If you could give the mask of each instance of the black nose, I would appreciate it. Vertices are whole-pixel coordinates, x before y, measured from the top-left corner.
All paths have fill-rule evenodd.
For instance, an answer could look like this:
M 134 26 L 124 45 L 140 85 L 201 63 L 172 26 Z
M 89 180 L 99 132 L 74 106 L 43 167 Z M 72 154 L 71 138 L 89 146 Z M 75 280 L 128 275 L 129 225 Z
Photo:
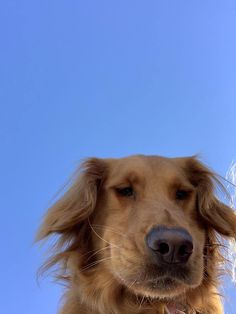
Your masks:
M 164 226 L 159 226 L 154 228 L 147 234 L 146 239 L 146 243 L 149 250 L 154 253 L 157 258 L 159 262 L 170 263 L 168 264 L 179 263 L 186 263 L 191 255 L 193 251 L 193 243 L 191 235 L 185 229 L 181 228 L 168 228 Z

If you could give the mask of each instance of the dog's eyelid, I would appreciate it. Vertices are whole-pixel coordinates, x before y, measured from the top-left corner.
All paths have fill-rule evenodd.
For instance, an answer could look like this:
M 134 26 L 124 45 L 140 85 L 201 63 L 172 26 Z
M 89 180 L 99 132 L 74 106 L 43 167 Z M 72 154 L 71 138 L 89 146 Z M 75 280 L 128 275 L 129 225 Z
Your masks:
M 187 188 L 179 187 L 181 188 L 177 188 L 175 192 L 175 196 L 176 200 L 185 200 L 189 199 L 192 194 L 195 191 L 192 189 Z
M 176 188 L 178 189 L 176 190 L 186 191 L 184 192 L 191 193 L 192 193 L 196 190 L 194 188 L 187 186 L 181 186 Z
M 116 185 L 111 187 L 111 188 L 118 196 L 123 197 L 132 197 L 136 194 L 135 193 L 133 186 L 130 182 L 125 182 L 117 184 Z
M 120 196 L 125 197 L 133 197 L 135 193 L 134 192 L 134 188 L 133 190 L 132 186 L 126 186 L 122 188 L 116 188 L 116 194 L 117 192 Z
M 113 184 L 107 187 L 112 190 L 117 190 L 126 188 L 131 187 L 131 188 L 133 187 L 131 183 L 129 182 L 123 182 L 121 183 Z

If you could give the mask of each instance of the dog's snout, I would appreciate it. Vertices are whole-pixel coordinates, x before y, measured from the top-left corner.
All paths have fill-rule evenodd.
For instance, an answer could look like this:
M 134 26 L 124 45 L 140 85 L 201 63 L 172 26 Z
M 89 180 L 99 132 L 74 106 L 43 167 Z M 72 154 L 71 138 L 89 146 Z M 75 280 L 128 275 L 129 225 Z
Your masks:
M 153 227 L 146 237 L 146 244 L 149 250 L 154 253 L 156 258 L 157 262 L 162 262 L 170 264 L 179 263 L 183 264 L 187 262 L 193 251 L 193 241 L 191 236 L 188 231 L 182 228 L 168 228 L 164 226 Z

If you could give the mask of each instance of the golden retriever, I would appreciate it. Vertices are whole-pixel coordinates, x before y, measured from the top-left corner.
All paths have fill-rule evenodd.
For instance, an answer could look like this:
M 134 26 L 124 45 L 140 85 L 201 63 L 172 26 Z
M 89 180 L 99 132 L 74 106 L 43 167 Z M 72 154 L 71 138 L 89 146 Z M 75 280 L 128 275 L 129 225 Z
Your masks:
M 235 238 L 236 234 L 236 216 L 231 208 L 219 201 L 215 194 L 216 187 L 223 187 L 218 177 L 195 157 L 175 158 L 168 158 L 157 156 L 137 155 L 118 159 L 108 159 L 90 158 L 85 161 L 65 194 L 49 209 L 38 235 L 39 240 L 56 235 L 53 253 L 45 268 L 59 266 L 59 278 L 67 281 L 67 291 L 65 295 L 65 301 L 60 313 L 65 314 L 151 314 L 182 313 L 223 314 L 223 309 L 218 291 L 220 268 L 225 259 L 220 255 L 221 240 Z

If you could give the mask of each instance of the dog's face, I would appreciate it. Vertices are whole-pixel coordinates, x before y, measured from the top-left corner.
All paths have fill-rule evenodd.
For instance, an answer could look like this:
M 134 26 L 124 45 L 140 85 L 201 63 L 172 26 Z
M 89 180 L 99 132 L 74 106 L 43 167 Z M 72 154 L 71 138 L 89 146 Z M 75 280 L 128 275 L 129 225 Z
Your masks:
M 235 236 L 236 219 L 232 209 L 221 203 L 214 195 L 214 181 L 218 181 L 214 174 L 194 157 L 178 158 L 167 158 L 155 156 L 134 156 L 120 159 L 90 159 L 85 162 L 82 173 L 66 193 L 49 211 L 41 230 L 39 237 L 43 238 L 53 233 L 59 233 L 62 244 L 71 244 L 62 258 L 67 259 L 73 251 L 81 252 L 81 262 L 74 261 L 74 267 L 83 268 L 83 275 L 99 266 L 109 274 L 111 278 L 132 292 L 139 295 L 154 298 L 175 298 L 201 285 L 203 281 L 214 266 L 213 251 L 206 249 L 213 244 L 215 232 L 228 237 Z
M 204 248 L 206 241 L 206 231 L 202 220 L 197 208 L 197 193 L 196 188 L 191 182 L 177 160 L 158 157 L 131 157 L 118 160 L 109 160 L 107 177 L 101 188 L 96 213 L 92 225 L 95 232 L 93 239 L 96 249 L 102 249 L 101 259 L 108 258 L 106 264 L 114 277 L 123 284 L 138 293 L 153 297 L 169 297 L 183 293 L 186 289 L 198 286 L 202 281 L 204 270 Z

